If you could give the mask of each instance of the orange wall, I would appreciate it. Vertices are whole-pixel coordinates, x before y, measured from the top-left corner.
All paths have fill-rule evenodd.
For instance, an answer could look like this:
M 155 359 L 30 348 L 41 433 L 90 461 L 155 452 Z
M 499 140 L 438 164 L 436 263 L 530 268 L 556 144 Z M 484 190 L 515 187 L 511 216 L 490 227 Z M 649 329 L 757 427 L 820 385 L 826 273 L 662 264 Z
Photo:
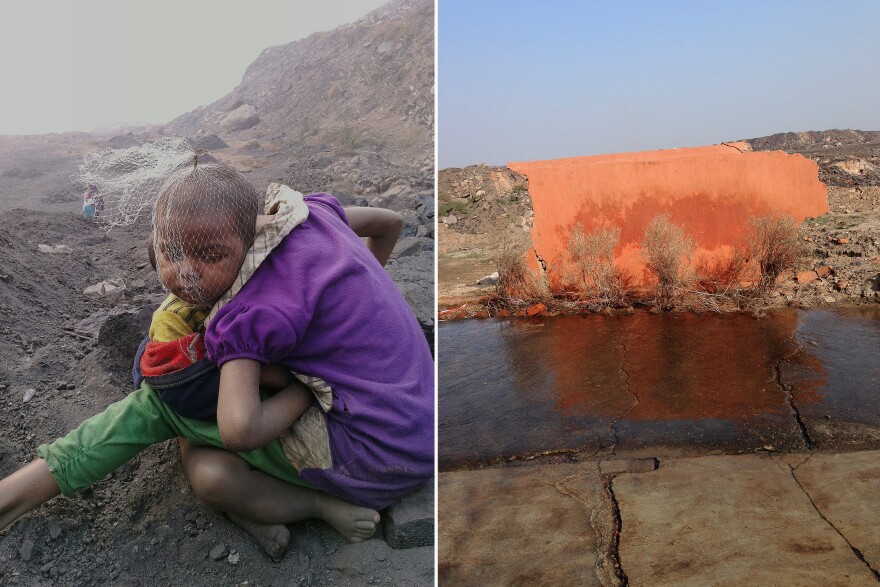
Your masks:
M 646 225 L 657 214 L 666 213 L 674 223 L 681 225 L 698 246 L 693 259 L 696 264 L 727 258 L 735 244 L 744 237 L 749 217 L 771 213 L 791 215 L 799 224 L 805 217 L 816 217 L 828 212 L 825 185 L 819 181 L 817 164 L 805 157 L 781 152 L 749 152 L 745 142 L 714 146 L 526 162 L 510 163 L 509 168 L 527 176 L 535 215 L 532 236 L 535 251 L 547 262 L 552 284 L 559 278 L 553 271 L 564 263 L 569 232 L 576 223 L 581 223 L 587 233 L 597 227 L 621 227 L 621 237 L 616 264 L 631 276 L 634 285 L 650 283 L 651 278 L 644 268 L 639 245 Z

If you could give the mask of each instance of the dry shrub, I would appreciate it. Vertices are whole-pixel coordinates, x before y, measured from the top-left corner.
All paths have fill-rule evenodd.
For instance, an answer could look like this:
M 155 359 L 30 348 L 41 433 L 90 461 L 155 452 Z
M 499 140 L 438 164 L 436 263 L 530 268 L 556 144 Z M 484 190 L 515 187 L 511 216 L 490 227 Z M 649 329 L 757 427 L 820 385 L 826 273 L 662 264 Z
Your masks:
M 771 215 L 753 217 L 748 221 L 747 251 L 758 267 L 759 273 L 757 288 L 760 293 L 768 293 L 774 289 L 778 277 L 785 272 L 794 269 L 803 256 L 804 252 L 797 234 L 798 229 L 796 221 L 790 216 Z
M 742 309 L 751 297 L 748 290 L 744 288 L 744 283 L 748 281 L 749 269 L 749 260 L 741 247 L 735 247 L 732 256 L 721 258 L 712 258 L 702 261 L 694 267 L 696 283 L 694 288 L 686 290 L 686 296 L 676 304 L 684 309 L 722 313 Z
M 773 291 L 780 275 L 797 267 L 805 253 L 797 234 L 797 225 L 793 218 L 786 216 L 767 215 L 749 218 L 743 242 L 737 245 L 731 258 L 701 264 L 697 269 L 698 278 L 698 290 L 692 292 L 690 303 L 696 303 L 702 309 L 725 311 L 729 309 L 745 309 L 758 313 L 763 312 L 768 306 L 768 295 Z
M 537 301 L 549 299 L 549 288 L 545 280 L 530 270 L 526 260 L 526 248 L 508 242 L 501 245 L 495 255 L 495 264 L 499 275 L 496 285 L 496 293 L 505 300 Z
M 619 303 L 622 297 L 622 286 L 621 279 L 614 265 L 614 250 L 619 243 L 621 230 L 617 227 L 596 229 L 585 235 L 582 224 L 578 223 L 573 227 L 569 236 L 568 247 L 569 260 L 575 269 L 580 290 L 594 297 L 599 305 L 613 305 Z
M 690 260 L 695 248 L 693 240 L 687 236 L 683 228 L 671 222 L 668 216 L 662 214 L 654 217 L 646 228 L 641 245 L 642 254 L 646 261 L 646 267 L 656 274 L 658 280 L 657 289 L 657 304 L 663 307 L 669 306 L 677 294 L 679 289 L 690 280 L 689 269 Z
M 694 267 L 698 289 L 704 292 L 721 295 L 736 296 L 741 289 L 743 282 L 749 280 L 749 256 L 741 246 L 735 247 L 731 256 L 722 258 L 712 257 L 703 260 Z

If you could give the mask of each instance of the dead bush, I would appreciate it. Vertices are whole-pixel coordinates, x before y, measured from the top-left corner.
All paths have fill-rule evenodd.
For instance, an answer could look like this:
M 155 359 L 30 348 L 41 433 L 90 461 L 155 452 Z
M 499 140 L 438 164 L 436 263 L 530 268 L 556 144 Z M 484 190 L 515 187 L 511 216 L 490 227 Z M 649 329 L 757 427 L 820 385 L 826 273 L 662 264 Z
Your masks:
M 730 257 L 711 257 L 700 261 L 694 268 L 696 279 L 696 286 L 698 290 L 708 293 L 731 297 L 736 297 L 743 288 L 743 283 L 749 280 L 749 254 L 740 246 L 735 246 Z
M 690 262 L 695 246 L 692 239 L 686 235 L 683 228 L 671 222 L 668 216 L 662 214 L 654 217 L 646 228 L 641 245 L 642 254 L 646 261 L 646 267 L 655 273 L 658 280 L 657 289 L 657 302 L 662 308 L 671 305 L 681 287 L 690 281 L 689 268 Z
M 496 293 L 501 297 L 507 300 L 537 301 L 549 299 L 549 288 L 543 277 L 536 274 L 529 269 L 526 260 L 527 248 L 507 242 L 501 245 L 495 255 L 495 265 L 499 275 L 496 285 Z
M 753 217 L 748 221 L 747 249 L 749 254 L 757 265 L 759 272 L 757 288 L 760 293 L 767 293 L 773 290 L 780 275 L 787 271 L 794 269 L 804 255 L 804 252 L 797 234 L 798 229 L 796 221 L 790 216 L 771 215 Z
M 578 223 L 573 227 L 569 236 L 568 247 L 569 261 L 576 271 L 579 290 L 595 298 L 598 305 L 616 305 L 622 297 L 621 279 L 614 265 L 614 250 L 620 241 L 620 227 L 598 228 L 586 235 L 582 225 Z

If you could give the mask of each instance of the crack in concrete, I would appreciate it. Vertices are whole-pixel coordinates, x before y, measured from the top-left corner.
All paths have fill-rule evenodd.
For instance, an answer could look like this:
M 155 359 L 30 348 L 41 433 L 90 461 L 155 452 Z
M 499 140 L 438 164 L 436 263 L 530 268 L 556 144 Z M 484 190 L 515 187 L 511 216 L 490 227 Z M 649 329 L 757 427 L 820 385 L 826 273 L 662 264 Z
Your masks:
M 871 571 L 874 576 L 876 581 L 880 583 L 880 572 L 872 567 L 870 563 L 865 558 L 862 552 L 851 543 L 847 538 L 821 511 L 817 506 L 812 497 L 799 480 L 795 473 L 796 467 L 789 466 L 790 472 L 792 477 L 798 486 L 810 502 L 812 506 L 819 516 L 844 540 L 858 559 Z M 798 465 L 800 467 L 809 460 L 809 458 Z
M 612 507 L 612 514 L 614 522 L 614 532 L 609 549 L 609 557 L 611 561 L 614 574 L 620 585 L 626 587 L 628 584 L 628 578 L 621 565 L 619 548 L 620 544 L 620 537 L 622 530 L 622 519 L 620 511 L 620 507 L 613 489 L 613 483 L 614 475 L 603 476 L 602 486 L 606 497 L 609 501 Z
M 813 457 L 815 453 L 810 452 L 808 455 L 805 459 L 796 465 L 792 466 L 793 465 L 789 465 L 790 469 L 793 471 L 795 471 L 800 467 L 808 463 Z
M 785 400 L 789 407 L 797 423 L 804 445 L 807 450 L 811 450 L 815 448 L 815 444 L 810 436 L 797 406 L 791 393 L 792 386 L 784 383 L 782 379 L 781 364 L 792 357 L 797 351 L 773 364 L 774 376 L 777 385 L 785 394 Z
M 571 486 L 592 485 L 594 479 L 584 473 L 577 473 L 555 481 L 543 481 L 553 486 L 557 492 L 564 496 L 572 499 L 582 506 L 588 514 L 589 523 L 594 535 L 596 550 L 598 554 L 595 563 L 595 571 L 600 583 L 606 587 L 617 587 L 620 583 L 617 570 L 619 565 L 618 558 L 614 556 L 612 545 L 617 528 L 612 512 L 612 504 L 604 489 L 604 484 L 600 483 L 598 488 L 590 490 L 596 492 L 591 499 L 601 498 L 595 505 L 579 491 Z
M 620 371 L 623 373 L 626 392 L 633 396 L 634 402 L 609 423 L 608 427 L 612 434 L 614 439 L 611 449 L 611 455 L 615 454 L 615 449 L 618 445 L 620 441 L 618 433 L 615 425 L 621 420 L 632 410 L 639 405 L 640 401 L 638 396 L 632 389 L 630 382 L 630 377 L 625 365 L 624 358 L 626 355 L 626 344 L 618 338 L 616 346 L 620 349 Z
M 535 453 L 527 453 L 516 455 L 511 455 L 506 458 L 504 462 L 529 461 L 543 457 L 576 454 L 583 452 L 581 449 L 573 448 L 575 449 L 562 448 L 564 449 L 550 449 Z M 591 455 L 587 455 L 588 458 L 594 457 L 600 451 L 596 451 Z

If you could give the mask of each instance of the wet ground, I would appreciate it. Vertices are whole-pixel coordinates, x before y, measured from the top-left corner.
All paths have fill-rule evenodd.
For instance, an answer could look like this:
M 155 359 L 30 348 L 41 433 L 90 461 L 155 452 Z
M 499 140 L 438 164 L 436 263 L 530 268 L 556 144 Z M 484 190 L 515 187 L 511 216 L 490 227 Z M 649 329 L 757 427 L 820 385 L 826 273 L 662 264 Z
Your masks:
M 460 469 L 543 454 L 606 450 L 651 449 L 653 456 L 663 456 L 666 448 L 673 454 L 741 453 L 758 451 L 850 450 L 880 447 L 880 308 L 867 307 L 835 310 L 779 311 L 760 319 L 747 315 L 644 314 L 614 317 L 596 315 L 525 320 L 473 320 L 442 324 L 439 330 L 440 358 L 440 470 Z

